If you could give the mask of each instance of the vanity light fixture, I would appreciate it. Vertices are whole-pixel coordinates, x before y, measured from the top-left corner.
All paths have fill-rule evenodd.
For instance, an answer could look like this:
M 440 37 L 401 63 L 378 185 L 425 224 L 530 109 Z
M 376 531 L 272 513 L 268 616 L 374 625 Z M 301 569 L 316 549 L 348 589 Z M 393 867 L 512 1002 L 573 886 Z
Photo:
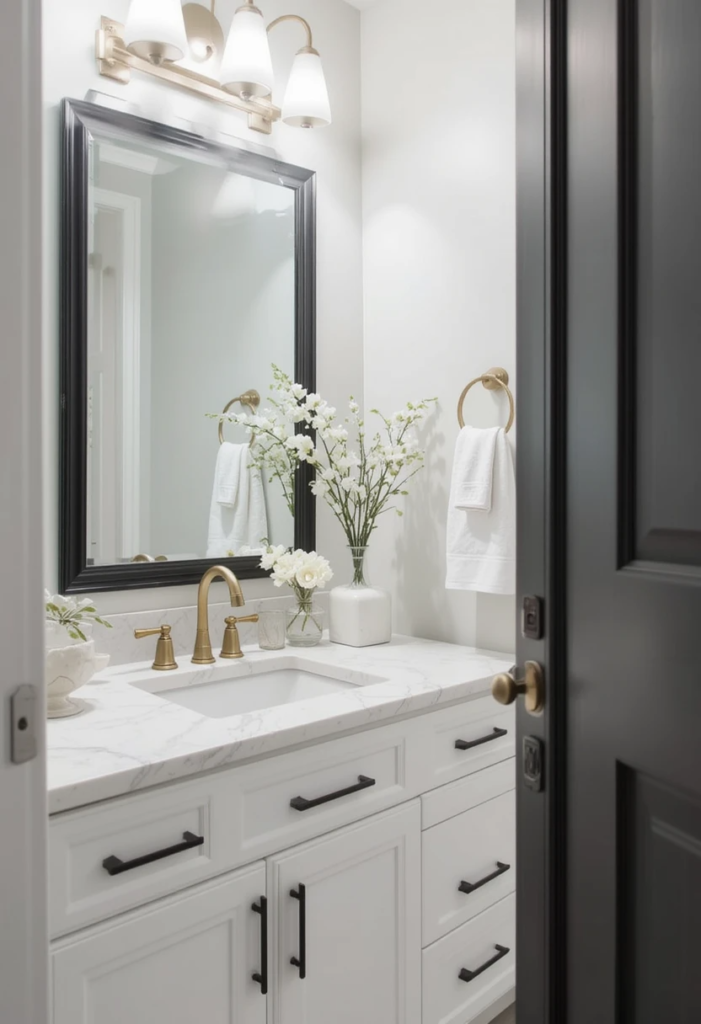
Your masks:
M 311 128 L 327 125 L 331 122 L 330 104 L 320 56 L 313 44 L 311 28 L 304 18 L 292 14 L 280 16 L 266 27 L 262 13 L 252 0 L 245 0 L 236 11 L 226 40 L 214 12 L 214 0 L 210 9 L 198 3 L 188 3 L 182 8 L 179 0 L 132 0 L 124 26 L 103 15 L 96 37 L 96 56 L 100 75 L 127 84 L 132 70 L 148 74 L 201 96 L 224 103 L 247 114 L 249 128 L 265 134 L 271 134 L 273 123 L 280 119 L 295 127 Z M 287 20 L 299 23 L 305 31 L 306 42 L 294 58 L 282 110 L 272 102 L 273 68 L 267 34 Z M 178 63 L 187 58 L 206 67 L 212 75 L 202 74 Z

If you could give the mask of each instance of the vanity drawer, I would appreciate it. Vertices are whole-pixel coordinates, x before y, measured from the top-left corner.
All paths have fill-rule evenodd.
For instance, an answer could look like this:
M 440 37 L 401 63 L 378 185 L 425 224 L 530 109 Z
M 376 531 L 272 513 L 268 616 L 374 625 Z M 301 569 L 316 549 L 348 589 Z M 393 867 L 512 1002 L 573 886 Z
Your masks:
M 256 860 L 418 796 L 422 789 L 421 734 L 411 723 L 403 723 L 362 734 L 358 734 L 243 767 L 235 772 L 237 828 L 241 863 Z
M 515 794 L 512 790 L 476 806 L 427 830 L 422 833 L 423 899 L 423 945 L 427 946 L 479 914 L 515 890 Z
M 49 819 L 49 888 L 51 937 L 59 936 L 227 870 L 236 858 L 235 832 L 229 823 L 226 776 L 219 775 L 196 781 L 119 799 Z
M 508 1006 L 515 983 L 515 897 L 511 895 L 423 951 L 423 1024 L 468 1024 L 491 1007 L 495 1013 Z
M 431 735 L 426 737 L 430 747 L 430 785 L 426 788 L 435 788 L 514 756 L 515 715 L 513 707 L 502 707 L 491 696 L 469 701 L 434 713 L 431 717 Z

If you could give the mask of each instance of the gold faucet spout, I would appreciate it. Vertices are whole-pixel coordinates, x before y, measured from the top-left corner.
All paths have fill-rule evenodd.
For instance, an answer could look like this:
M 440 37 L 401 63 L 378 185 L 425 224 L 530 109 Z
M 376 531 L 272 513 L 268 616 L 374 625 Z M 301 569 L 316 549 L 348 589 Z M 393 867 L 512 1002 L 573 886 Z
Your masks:
M 217 565 L 207 569 L 199 583 L 197 605 L 197 631 L 192 662 L 196 664 L 211 664 L 215 662 L 210 641 L 208 611 L 209 592 L 211 584 L 215 579 L 222 578 L 228 585 L 232 607 L 243 607 L 244 599 L 238 579 L 230 569 L 224 566 Z

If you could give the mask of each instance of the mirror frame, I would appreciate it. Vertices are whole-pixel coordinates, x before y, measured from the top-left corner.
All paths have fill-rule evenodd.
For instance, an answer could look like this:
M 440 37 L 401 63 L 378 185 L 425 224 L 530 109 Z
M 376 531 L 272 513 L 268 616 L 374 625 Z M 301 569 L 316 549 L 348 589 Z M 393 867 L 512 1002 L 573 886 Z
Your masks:
M 87 565 L 87 441 L 88 265 L 88 223 L 89 141 L 93 129 L 115 138 L 142 139 L 187 151 L 210 153 L 225 162 L 230 170 L 261 180 L 282 185 L 295 190 L 295 380 L 311 391 L 316 391 L 316 177 L 314 172 L 129 113 L 83 101 L 63 99 L 60 318 L 60 435 L 59 584 L 62 594 L 173 586 L 197 583 L 207 568 L 217 563 L 229 566 L 241 580 L 270 575 L 259 567 L 257 556 L 234 558 L 207 558 L 166 562 Z M 294 545 L 311 551 L 315 547 L 316 521 L 315 499 L 309 488 L 312 469 L 306 464 L 297 472 Z

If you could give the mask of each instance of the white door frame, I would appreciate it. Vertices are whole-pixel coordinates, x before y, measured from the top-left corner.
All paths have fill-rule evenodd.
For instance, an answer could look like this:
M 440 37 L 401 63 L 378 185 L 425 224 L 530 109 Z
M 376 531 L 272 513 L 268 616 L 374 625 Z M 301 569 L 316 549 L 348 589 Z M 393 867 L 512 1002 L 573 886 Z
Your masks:
M 121 521 L 117 535 L 120 539 L 119 555 L 129 559 L 139 551 L 141 508 L 140 484 L 141 416 L 141 200 L 137 197 L 93 186 L 91 207 L 93 218 L 99 209 L 114 211 L 120 215 L 123 241 L 122 265 L 119 269 L 122 286 L 121 359 L 121 418 L 122 428 L 121 449 L 122 453 L 121 466 L 103 467 L 103 471 L 117 476 L 121 498 Z
M 5 47 L 0 67 L 0 95 L 7 98 L 0 113 L 3 150 L 0 165 L 0 329 L 2 336 L 0 386 L 0 625 L 0 865 L 0 1020 L 13 1024 L 46 1024 L 48 1017 L 48 951 L 46 861 L 47 820 L 43 670 L 42 464 L 41 335 L 42 311 L 41 204 L 41 0 L 24 0 L 0 5 L 0 37 L 13 43 Z M 37 756 L 21 765 L 11 762 L 10 697 L 22 683 L 36 687 L 34 723 L 38 749 Z

